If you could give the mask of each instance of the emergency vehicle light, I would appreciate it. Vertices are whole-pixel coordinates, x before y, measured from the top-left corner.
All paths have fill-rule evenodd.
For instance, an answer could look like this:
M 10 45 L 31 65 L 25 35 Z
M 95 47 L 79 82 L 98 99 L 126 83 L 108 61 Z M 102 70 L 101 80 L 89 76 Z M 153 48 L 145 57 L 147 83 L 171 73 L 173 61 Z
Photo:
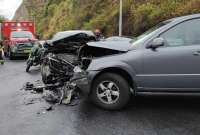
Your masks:
M 21 28 L 17 28 L 17 31 L 22 31 L 22 29 Z
M 17 23 L 17 26 L 20 27 L 22 25 L 19 23 Z

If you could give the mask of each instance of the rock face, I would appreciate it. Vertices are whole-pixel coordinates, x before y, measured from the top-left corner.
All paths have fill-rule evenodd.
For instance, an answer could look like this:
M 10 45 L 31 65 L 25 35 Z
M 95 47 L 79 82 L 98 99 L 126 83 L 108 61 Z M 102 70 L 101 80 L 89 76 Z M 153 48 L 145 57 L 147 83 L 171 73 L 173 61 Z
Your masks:
M 45 7 L 48 2 L 48 0 L 23 0 L 22 4 L 21 5 L 17 10 L 13 19 L 14 20 L 23 20 L 21 21 L 29 20 L 36 21 L 36 20 L 42 13 L 45 8 Z
M 14 20 L 18 20 L 21 21 L 19 20 L 25 21 L 26 20 L 30 20 L 30 19 L 27 8 L 26 7 L 24 3 L 22 3 L 22 4 L 17 10 L 13 19 Z

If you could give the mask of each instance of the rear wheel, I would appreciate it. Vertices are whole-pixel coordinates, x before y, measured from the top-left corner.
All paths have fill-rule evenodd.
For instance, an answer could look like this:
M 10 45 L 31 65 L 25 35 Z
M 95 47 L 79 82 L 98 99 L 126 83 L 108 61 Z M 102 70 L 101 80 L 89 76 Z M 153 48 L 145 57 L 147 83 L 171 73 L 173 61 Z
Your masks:
M 112 110 L 117 110 L 123 108 L 127 104 L 130 99 L 131 94 L 130 89 L 130 87 L 127 81 L 121 76 L 117 74 L 111 73 L 105 73 L 98 77 L 94 82 L 92 87 L 92 91 L 91 98 L 94 103 L 99 106 L 105 109 Z

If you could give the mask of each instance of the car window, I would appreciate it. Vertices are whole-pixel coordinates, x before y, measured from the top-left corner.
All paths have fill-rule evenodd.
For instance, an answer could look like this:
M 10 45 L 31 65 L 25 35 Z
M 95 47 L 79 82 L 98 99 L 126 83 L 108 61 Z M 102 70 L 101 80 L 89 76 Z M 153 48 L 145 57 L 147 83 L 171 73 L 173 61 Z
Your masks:
M 138 37 L 134 37 L 132 41 L 129 42 L 132 44 L 132 48 L 130 49 L 134 49 L 140 46 L 144 43 L 144 41 L 148 39 L 159 31 L 164 27 L 174 21 L 173 20 L 174 19 L 168 20 L 160 23 L 152 28 L 151 28 L 139 36 Z
M 182 23 L 177 25 L 169 30 L 160 35 L 160 37 L 164 38 L 166 47 L 167 46 L 182 46 L 195 45 L 199 44 L 200 46 L 200 19 L 195 19 L 187 21 L 186 21 Z

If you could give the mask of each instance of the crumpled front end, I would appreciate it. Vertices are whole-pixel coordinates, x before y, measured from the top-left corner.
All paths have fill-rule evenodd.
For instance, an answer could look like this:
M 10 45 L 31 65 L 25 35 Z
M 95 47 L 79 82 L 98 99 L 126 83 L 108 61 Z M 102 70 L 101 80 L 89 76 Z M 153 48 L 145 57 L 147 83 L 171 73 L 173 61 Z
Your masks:
M 90 93 L 92 80 L 93 80 L 95 76 L 100 72 L 98 71 L 89 71 L 81 69 L 79 66 L 76 66 L 74 69 L 74 74 L 72 78 L 71 79 L 72 82 L 76 84 L 76 86 L 80 91 L 82 94 L 87 95 Z
M 89 66 L 93 60 L 98 58 L 103 57 L 120 54 L 125 52 L 128 50 L 124 49 L 120 49 L 122 45 L 118 46 L 117 42 L 109 42 L 102 44 L 101 41 L 97 42 L 89 42 L 95 40 L 93 35 L 87 32 L 83 33 L 83 32 L 79 33 L 79 31 L 67 31 L 65 32 L 61 32 L 56 34 L 53 38 L 48 44 L 49 44 L 48 52 L 54 54 L 54 58 L 50 57 L 51 62 L 47 65 L 50 65 L 50 72 L 52 72 L 48 75 L 53 79 L 60 77 L 64 75 L 65 77 L 68 76 L 68 80 L 70 83 L 74 83 L 83 92 L 88 94 L 90 90 L 91 85 L 90 85 L 93 78 L 97 73 L 98 75 L 98 71 L 88 71 Z M 62 68 L 59 72 L 55 70 Z M 64 63 L 72 63 L 69 65 Z M 68 56 L 72 56 L 73 60 L 72 58 Z M 67 56 L 67 59 L 66 57 L 62 56 Z M 73 66 L 73 70 L 71 70 L 72 68 Z M 121 41 L 120 44 L 122 43 Z M 67 72 L 68 74 L 65 73 Z

